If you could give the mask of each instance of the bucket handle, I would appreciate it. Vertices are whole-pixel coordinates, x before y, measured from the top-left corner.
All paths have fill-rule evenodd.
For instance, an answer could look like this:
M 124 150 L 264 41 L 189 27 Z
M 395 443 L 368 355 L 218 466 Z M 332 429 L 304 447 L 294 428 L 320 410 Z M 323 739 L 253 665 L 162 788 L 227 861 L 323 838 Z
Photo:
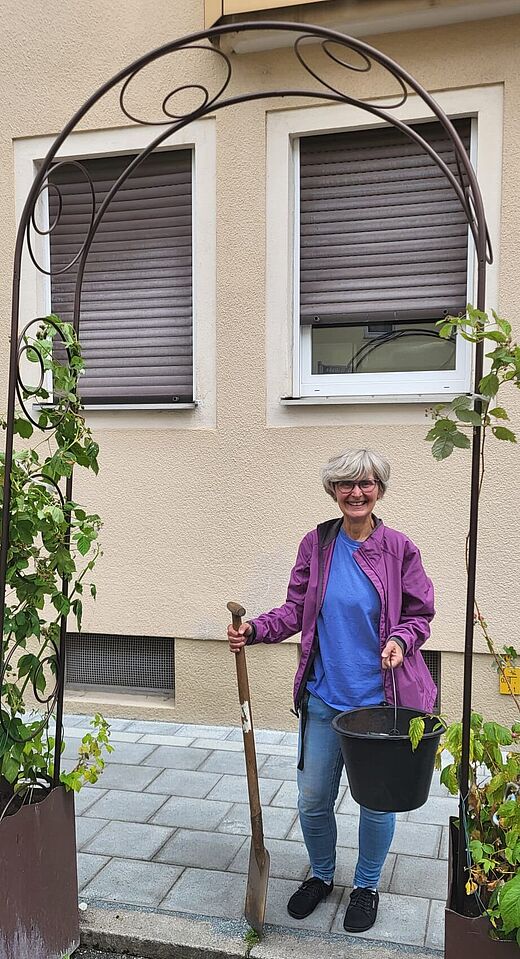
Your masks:
M 394 728 L 390 731 L 390 735 L 400 735 L 400 732 L 397 726 L 397 695 L 395 677 L 394 672 L 394 668 L 391 664 L 391 675 L 393 687 L 394 705 Z

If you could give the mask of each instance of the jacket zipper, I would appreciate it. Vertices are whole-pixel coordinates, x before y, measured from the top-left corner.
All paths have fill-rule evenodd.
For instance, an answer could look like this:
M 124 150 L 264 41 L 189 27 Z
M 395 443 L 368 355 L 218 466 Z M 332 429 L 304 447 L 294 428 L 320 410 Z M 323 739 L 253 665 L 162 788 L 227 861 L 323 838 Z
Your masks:
M 309 656 L 300 684 L 297 698 L 295 702 L 295 710 L 290 709 L 296 717 L 299 718 L 299 708 L 304 695 L 307 681 L 318 647 L 317 619 L 323 602 L 323 596 L 322 598 L 324 573 L 323 564 L 323 548 L 318 545 L 319 552 L 318 567 L 318 573 L 317 596 L 318 600 L 315 631 L 312 645 Z

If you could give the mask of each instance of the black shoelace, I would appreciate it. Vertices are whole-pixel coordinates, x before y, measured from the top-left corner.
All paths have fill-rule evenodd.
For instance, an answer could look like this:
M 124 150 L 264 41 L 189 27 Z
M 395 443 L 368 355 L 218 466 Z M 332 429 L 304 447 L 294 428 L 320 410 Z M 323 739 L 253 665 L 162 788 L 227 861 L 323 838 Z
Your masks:
M 368 915 L 372 914 L 374 906 L 375 898 L 374 892 L 369 889 L 359 887 L 359 888 L 354 889 L 351 895 L 351 904 L 360 909 Z

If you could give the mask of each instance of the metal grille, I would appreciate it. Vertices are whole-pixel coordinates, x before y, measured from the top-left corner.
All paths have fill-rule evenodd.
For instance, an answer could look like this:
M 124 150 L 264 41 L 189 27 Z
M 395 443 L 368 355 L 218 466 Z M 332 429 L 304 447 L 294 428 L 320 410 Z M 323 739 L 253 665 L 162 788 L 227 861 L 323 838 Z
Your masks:
M 173 692 L 175 685 L 174 639 L 161 637 L 126 636 L 85 633 L 68 633 L 66 643 L 66 680 L 67 684 L 152 690 Z
M 438 651 L 425 651 L 421 650 L 424 660 L 437 687 L 437 698 L 434 705 L 435 712 L 439 712 L 441 707 L 441 653 Z

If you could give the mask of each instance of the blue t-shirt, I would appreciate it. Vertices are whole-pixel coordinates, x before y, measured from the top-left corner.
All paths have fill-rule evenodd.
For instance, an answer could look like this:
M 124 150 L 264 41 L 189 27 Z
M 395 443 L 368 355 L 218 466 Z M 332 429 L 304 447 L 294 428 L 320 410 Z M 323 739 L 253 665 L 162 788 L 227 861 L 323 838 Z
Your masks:
M 384 699 L 379 632 L 381 605 L 379 596 L 374 586 L 355 560 L 354 553 L 361 546 L 361 542 L 350 539 L 341 528 L 336 540 L 324 601 L 318 619 L 319 648 L 315 658 L 307 689 L 334 709 L 345 710 L 382 703 Z

